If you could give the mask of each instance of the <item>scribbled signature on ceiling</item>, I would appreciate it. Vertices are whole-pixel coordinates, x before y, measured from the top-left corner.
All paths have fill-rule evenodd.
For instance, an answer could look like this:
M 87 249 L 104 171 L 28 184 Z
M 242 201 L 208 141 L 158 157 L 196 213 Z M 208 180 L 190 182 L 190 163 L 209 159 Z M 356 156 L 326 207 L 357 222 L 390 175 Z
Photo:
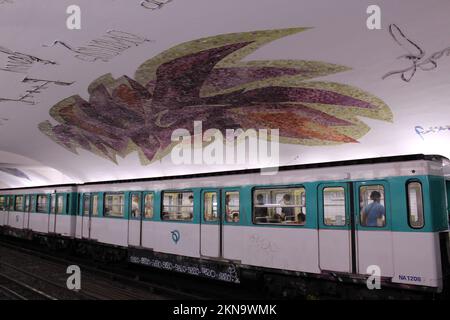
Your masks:
M 408 67 L 386 73 L 382 78 L 383 80 L 394 75 L 400 75 L 400 78 L 405 82 L 410 82 L 418 70 L 425 71 L 431 71 L 438 68 L 438 60 L 444 57 L 448 57 L 450 54 L 450 46 L 438 51 L 437 51 L 426 57 L 426 52 L 416 43 L 409 39 L 397 25 L 391 24 L 389 27 L 389 32 L 396 43 L 406 51 L 406 53 L 396 59 L 403 59 L 410 63 Z
M 54 126 L 50 121 L 40 122 L 39 129 L 60 145 L 75 153 L 81 148 L 116 162 L 116 156 L 124 157 L 132 152 L 138 151 L 143 165 L 159 159 L 169 153 L 172 146 L 171 135 L 176 128 L 184 128 L 193 132 L 193 121 L 203 121 L 203 129 L 248 129 L 279 128 L 281 142 L 314 146 L 349 143 L 355 143 L 371 129 L 358 117 L 364 117 L 391 122 L 393 117 L 388 105 L 376 97 L 355 87 L 340 83 L 311 80 L 319 77 L 349 70 L 349 68 L 320 61 L 290 60 L 241 61 L 261 46 L 280 38 L 306 31 L 308 27 L 284 29 L 226 34 L 186 42 L 165 51 L 145 62 L 137 69 L 134 80 L 126 76 L 114 79 L 109 73 L 94 81 L 88 88 L 89 101 L 77 95 L 66 98 L 51 108 L 50 114 L 58 123 Z

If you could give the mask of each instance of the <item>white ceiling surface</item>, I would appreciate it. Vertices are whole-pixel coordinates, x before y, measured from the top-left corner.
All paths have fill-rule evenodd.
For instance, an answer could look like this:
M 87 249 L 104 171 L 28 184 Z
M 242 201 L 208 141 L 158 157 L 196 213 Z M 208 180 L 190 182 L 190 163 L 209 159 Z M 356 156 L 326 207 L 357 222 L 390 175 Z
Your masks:
M 396 59 L 406 52 L 393 41 L 388 31 L 389 24 L 395 23 L 429 55 L 450 46 L 449 24 L 450 0 L 416 0 L 376 1 L 382 11 L 382 30 L 368 30 L 366 26 L 366 8 L 374 1 L 340 0 L 174 0 L 159 10 L 146 10 L 139 5 L 142 0 L 39 0 L 0 0 L 0 46 L 46 59 L 57 61 L 59 65 L 35 65 L 26 75 L 30 77 L 75 82 L 72 86 L 52 86 L 35 97 L 36 105 L 13 102 L 0 102 L 0 163 L 11 163 L 28 175 L 30 180 L 20 178 L 0 172 L 0 188 L 72 182 L 121 179 L 223 170 L 221 166 L 173 166 L 169 157 L 148 165 L 141 165 L 136 152 L 118 160 L 118 164 L 81 149 L 75 154 L 63 148 L 38 130 L 38 123 L 48 120 L 56 124 L 49 114 L 49 109 L 63 99 L 76 94 L 88 100 L 87 87 L 92 81 L 102 75 L 110 73 L 115 77 L 126 75 L 133 78 L 136 70 L 144 61 L 171 47 L 184 42 L 208 36 L 237 32 L 298 27 L 314 28 L 267 44 L 246 58 L 250 60 L 266 60 L 283 59 L 314 60 L 348 66 L 351 70 L 319 79 L 348 84 L 369 92 L 384 101 L 392 110 L 394 117 L 393 123 L 367 119 L 361 119 L 372 128 L 357 144 L 312 147 L 297 145 L 281 145 L 281 164 L 302 163 L 414 153 L 433 153 L 450 157 L 449 130 L 427 135 L 423 140 L 414 131 L 415 126 L 429 127 L 450 125 L 450 57 L 445 56 L 439 59 L 437 69 L 430 71 L 419 71 L 408 84 L 396 76 L 381 80 L 385 73 L 408 65 L 407 61 Z M 153 40 L 131 49 L 107 62 L 88 63 L 75 59 L 72 53 L 61 46 L 45 47 L 57 39 L 81 47 L 94 39 L 100 38 L 110 29 L 130 32 Z M 30 86 L 22 83 L 25 74 L 0 72 L 0 98 L 20 96 Z M 66 8 L 74 3 L 82 9 L 82 30 L 68 30 L 66 26 Z M 5 63 L 5 56 L 0 53 L 0 69 Z

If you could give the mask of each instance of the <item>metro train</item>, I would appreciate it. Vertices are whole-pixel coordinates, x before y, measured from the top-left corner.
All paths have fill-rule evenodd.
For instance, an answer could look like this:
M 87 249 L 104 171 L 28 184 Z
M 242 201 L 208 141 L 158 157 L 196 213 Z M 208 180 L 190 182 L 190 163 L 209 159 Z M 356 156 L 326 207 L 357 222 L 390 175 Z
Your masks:
M 256 169 L 159 178 L 0 190 L 0 228 L 4 234 L 33 238 L 45 238 L 77 243 L 80 248 L 96 248 L 126 250 L 128 262 L 236 283 L 247 277 L 262 277 L 270 285 L 279 281 L 295 289 L 310 290 L 307 284 L 332 285 L 338 288 L 347 284 L 370 292 L 366 285 L 369 275 L 380 275 L 380 287 L 411 292 L 443 293 L 447 287 L 449 264 L 449 238 L 448 205 L 450 197 L 450 182 L 443 172 L 449 161 L 445 157 L 430 155 L 411 155 L 281 167 L 275 175 L 262 174 Z M 369 212 L 375 205 L 377 209 L 375 216 Z

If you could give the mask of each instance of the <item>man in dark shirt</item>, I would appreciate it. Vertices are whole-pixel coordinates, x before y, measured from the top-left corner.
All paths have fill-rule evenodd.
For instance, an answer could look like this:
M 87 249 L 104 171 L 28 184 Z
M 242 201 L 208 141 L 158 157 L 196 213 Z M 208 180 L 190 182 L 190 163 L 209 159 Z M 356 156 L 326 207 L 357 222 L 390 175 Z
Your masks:
M 286 194 L 283 196 L 282 211 L 282 217 L 281 215 L 282 220 L 292 221 L 295 217 L 295 212 L 294 207 L 289 206 L 292 205 L 291 200 L 291 196 L 290 194 Z M 285 205 L 288 207 L 283 207 L 283 205 Z
M 261 207 L 265 205 L 264 200 L 264 198 L 262 194 L 258 194 L 256 198 L 255 215 L 255 222 L 267 222 L 267 207 Z
M 373 191 L 370 196 L 370 198 L 373 202 L 366 206 L 363 210 L 363 225 L 369 227 L 378 227 L 378 221 L 384 219 L 385 215 L 385 210 L 384 206 L 380 203 L 381 195 L 379 191 Z M 381 222 L 384 223 L 384 221 Z

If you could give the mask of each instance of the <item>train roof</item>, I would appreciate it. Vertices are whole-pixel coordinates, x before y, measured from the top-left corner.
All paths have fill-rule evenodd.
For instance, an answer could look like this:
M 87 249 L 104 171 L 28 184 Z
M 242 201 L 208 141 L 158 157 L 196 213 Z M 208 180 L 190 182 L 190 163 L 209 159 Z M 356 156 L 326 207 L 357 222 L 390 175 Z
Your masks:
M 412 155 L 400 155 L 384 157 L 358 159 L 341 161 L 337 161 L 305 164 L 281 166 L 276 169 L 281 172 L 295 170 L 310 169 L 327 168 L 347 166 L 358 165 L 364 165 L 388 163 L 400 162 L 421 161 L 419 160 L 437 162 L 450 163 L 449 159 L 440 155 L 410 154 Z M 8 188 L 0 189 L 0 191 L 13 190 L 24 190 L 44 188 L 68 188 L 76 186 L 91 186 L 107 184 L 117 184 L 142 182 L 160 181 L 182 179 L 191 179 L 208 177 L 250 174 L 259 173 L 263 170 L 269 170 L 274 168 L 254 168 L 250 169 L 224 171 L 201 173 L 182 175 L 165 176 L 157 177 L 133 179 L 111 180 L 99 181 L 74 184 L 67 184 L 51 185 L 16 188 Z

